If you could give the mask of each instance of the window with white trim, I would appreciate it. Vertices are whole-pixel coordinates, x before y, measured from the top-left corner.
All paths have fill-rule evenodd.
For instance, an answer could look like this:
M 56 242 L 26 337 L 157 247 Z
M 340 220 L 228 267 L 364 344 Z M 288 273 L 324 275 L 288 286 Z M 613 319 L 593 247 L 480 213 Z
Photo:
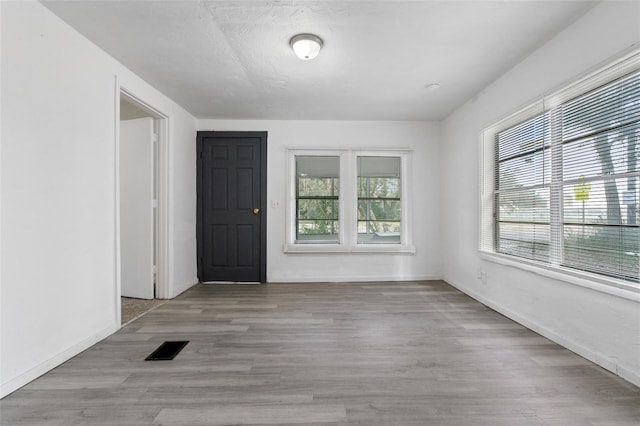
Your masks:
M 640 89 L 640 53 L 637 53 L 552 94 L 484 131 L 482 151 L 482 188 L 481 251 L 544 264 L 562 271 L 579 271 L 636 285 L 640 280 Z
M 339 215 L 340 171 L 340 156 L 319 156 L 301 155 L 295 157 L 295 191 L 296 213 L 295 223 L 296 233 L 295 243 L 338 243 L 340 224 Z
M 289 186 L 287 205 L 287 241 L 284 250 L 288 252 L 394 252 L 413 253 L 410 228 L 410 201 L 407 195 L 409 184 L 407 180 L 410 152 L 403 150 L 301 150 L 288 150 Z
M 539 260 L 546 261 L 549 257 L 550 229 L 550 212 L 549 208 L 550 186 L 550 171 L 549 162 L 550 156 L 549 141 L 546 136 L 547 126 L 546 115 L 539 115 L 524 122 L 500 132 L 496 137 L 497 160 L 495 190 L 496 216 L 496 248 L 497 252 Z
M 357 243 L 362 244 L 378 244 L 385 243 L 400 244 L 401 238 L 401 157 L 373 156 L 357 156 L 358 175 L 357 180 L 358 186 Z

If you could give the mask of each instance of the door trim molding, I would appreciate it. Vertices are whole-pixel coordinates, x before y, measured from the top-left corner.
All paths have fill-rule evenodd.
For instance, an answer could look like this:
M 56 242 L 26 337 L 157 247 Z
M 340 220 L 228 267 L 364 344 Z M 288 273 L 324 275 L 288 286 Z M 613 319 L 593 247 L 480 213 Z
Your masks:
M 196 152 L 197 158 L 197 225 L 196 229 L 197 243 L 197 265 L 198 277 L 200 274 L 200 261 L 199 257 L 203 250 L 201 234 L 202 218 L 202 203 L 200 195 L 200 188 L 202 176 L 202 167 L 200 154 L 203 152 L 203 142 L 204 138 L 218 137 L 225 138 L 244 138 L 251 137 L 260 139 L 261 170 L 260 177 L 260 209 L 262 213 L 260 216 L 261 236 L 260 247 L 260 282 L 266 283 L 267 269 L 267 178 L 267 131 L 197 131 L 197 148 Z
M 116 75 L 115 79 L 114 154 L 114 201 L 115 210 L 114 226 L 115 236 L 115 273 L 116 323 L 120 328 L 121 318 L 121 267 L 120 258 L 121 254 L 120 239 L 120 140 L 120 103 L 121 97 L 147 113 L 157 121 L 158 127 L 157 161 L 154 165 L 157 169 L 157 186 L 156 263 L 157 267 L 156 278 L 156 298 L 172 298 L 172 291 L 171 268 L 173 255 L 170 242 L 172 219 L 170 209 L 171 190 L 169 178 L 169 172 L 171 167 L 169 146 L 170 124 L 170 119 L 168 115 L 144 100 L 129 89 L 121 84 Z

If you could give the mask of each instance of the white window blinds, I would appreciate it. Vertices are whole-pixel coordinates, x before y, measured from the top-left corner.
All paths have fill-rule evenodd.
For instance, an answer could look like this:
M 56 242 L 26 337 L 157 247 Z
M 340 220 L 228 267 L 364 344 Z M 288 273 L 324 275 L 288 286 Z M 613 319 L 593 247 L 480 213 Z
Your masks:
M 640 153 L 640 71 L 637 71 L 561 105 L 562 145 L 562 196 L 563 264 L 570 267 L 636 281 L 639 279 L 640 231 L 638 224 L 639 177 L 638 160 Z
M 555 267 L 584 271 L 635 283 L 640 281 L 640 64 L 640 54 L 636 54 L 557 92 L 485 131 L 483 140 L 481 250 L 542 262 Z
M 547 134 L 547 117 L 542 114 L 497 134 L 497 157 L 495 202 L 497 206 L 496 219 L 496 243 L 498 252 L 544 261 L 549 260 L 550 228 L 549 200 L 550 168 L 550 149 Z

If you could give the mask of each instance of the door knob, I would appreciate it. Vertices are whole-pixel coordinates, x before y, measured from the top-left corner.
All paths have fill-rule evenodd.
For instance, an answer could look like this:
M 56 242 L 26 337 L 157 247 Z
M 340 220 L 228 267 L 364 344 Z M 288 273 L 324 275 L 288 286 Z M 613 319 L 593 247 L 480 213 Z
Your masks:
M 254 208 L 253 210 L 253 214 L 255 215 L 259 214 L 260 210 L 259 208 Z

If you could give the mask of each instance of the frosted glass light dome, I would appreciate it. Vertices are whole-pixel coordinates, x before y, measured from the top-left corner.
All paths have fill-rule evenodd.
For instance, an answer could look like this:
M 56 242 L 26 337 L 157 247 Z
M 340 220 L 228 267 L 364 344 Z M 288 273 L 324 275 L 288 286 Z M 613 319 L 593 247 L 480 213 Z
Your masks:
M 312 34 L 300 34 L 293 37 L 290 41 L 290 45 L 298 57 L 303 60 L 310 60 L 315 58 L 318 54 L 323 45 L 322 39 Z

